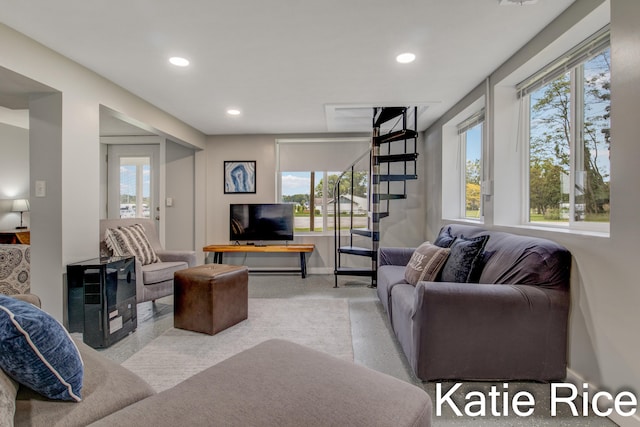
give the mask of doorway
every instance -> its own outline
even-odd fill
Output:
[[[152,218],[156,220],[156,228],[158,231],[160,218],[159,211],[159,158],[160,148],[159,144],[129,145],[114,145],[108,145],[107,154],[108,158],[107,181],[107,218]]]

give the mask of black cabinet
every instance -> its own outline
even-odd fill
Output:
[[[135,330],[137,325],[135,264],[134,257],[112,257],[94,259],[67,265],[68,299],[68,320],[70,332],[83,332],[83,342],[95,348],[101,348],[110,346]]]

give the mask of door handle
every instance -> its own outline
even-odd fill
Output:
[[[160,220],[160,216],[156,216],[155,219],[156,220]]]

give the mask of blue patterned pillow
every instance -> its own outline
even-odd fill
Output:
[[[440,280],[444,282],[456,282],[460,283],[475,282],[478,280],[482,266],[483,251],[489,236],[486,235],[468,239],[462,236],[454,240],[450,248],[450,254],[445,264],[442,269]]]
[[[84,370],[83,363],[78,349],[66,330],[60,323],[48,314],[29,303],[5,296],[0,294],[0,368],[9,376],[18,382],[51,399],[74,401],[80,401]]]
[[[434,245],[444,248],[449,248],[456,239],[451,233],[451,227],[443,227],[440,231],[438,236],[434,242]]]

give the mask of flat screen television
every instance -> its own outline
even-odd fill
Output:
[[[294,230],[294,208],[293,204],[230,204],[230,240],[235,241],[286,241],[293,240]]]

